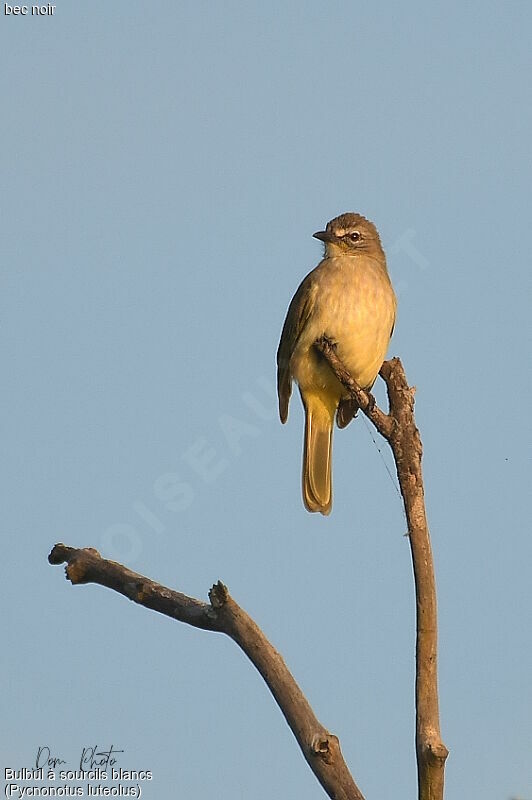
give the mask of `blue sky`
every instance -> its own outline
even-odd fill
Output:
[[[426,495],[437,574],[440,621],[440,701],[443,738],[450,750],[446,773],[447,797],[532,798],[532,738],[531,543],[527,496],[530,376],[529,355],[530,11],[524,3],[372,4],[300,2],[58,3],[53,17],[0,16],[2,285],[0,347],[4,374],[2,428],[4,640],[2,766],[29,766],[43,744],[72,764],[84,745],[123,748],[122,767],[153,770],[143,797],[225,798],[324,797],[262,680],[230,640],[181,626],[95,586],[72,588],[45,559],[55,541],[92,547],[171,587],[202,598],[219,577],[282,653],[323,724],[339,736],[347,762],[367,799],[414,796],[416,776],[413,742],[414,610],[411,567],[401,503],[362,419],[334,436],[334,511],[329,519],[305,513],[300,496],[302,412],[295,394],[286,427],[278,422],[274,389],[274,356],[287,305],[301,278],[318,262],[322,250],[311,234],[342,211],[361,211],[379,227],[400,304],[390,355],[400,355],[417,394],[416,415],[424,444]]]

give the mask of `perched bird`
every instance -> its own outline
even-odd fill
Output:
[[[314,344],[323,335],[336,345],[336,354],[362,389],[371,389],[382,365],[393,330],[396,312],[396,298],[388,275],[385,256],[376,227],[364,217],[355,213],[345,213],[328,222],[326,230],[312,234],[325,245],[324,259],[302,281],[288,308],[277,353],[277,378],[280,419],[286,423],[293,379],[297,382],[305,411],[305,427],[302,480],[303,500],[306,508],[312,512],[330,513],[332,504],[331,467],[332,430],[335,414],[338,427],[344,428],[356,414],[359,406],[348,394]]]

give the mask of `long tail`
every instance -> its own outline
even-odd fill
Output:
[[[315,396],[305,397],[305,412],[306,416],[303,461],[302,483],[303,499],[306,509],[311,512],[319,512],[325,515],[330,513],[332,506],[331,464],[332,448],[332,435],[335,407],[328,408],[321,399]]]

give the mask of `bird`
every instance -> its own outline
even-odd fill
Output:
[[[277,353],[277,387],[281,422],[286,423],[293,379],[297,382],[305,413],[302,482],[303,503],[308,511],[328,515],[332,507],[332,434],[335,415],[338,428],[344,428],[357,413],[358,405],[335,376],[327,361],[314,345],[324,336],[335,346],[337,355],[358,385],[367,391],[372,388],[384,360],[395,325],[397,301],[388,273],[385,255],[376,226],[361,214],[349,212],[336,217],[328,222],[325,229],[312,234],[324,244],[324,257],[317,266],[303,279],[290,303],[282,330]]]

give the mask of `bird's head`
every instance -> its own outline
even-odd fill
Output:
[[[345,213],[328,222],[325,230],[316,232],[312,235],[323,242],[325,246],[325,258],[347,255],[355,256],[359,254],[376,256],[384,258],[384,254],[377,229],[374,224],[358,213]]]

